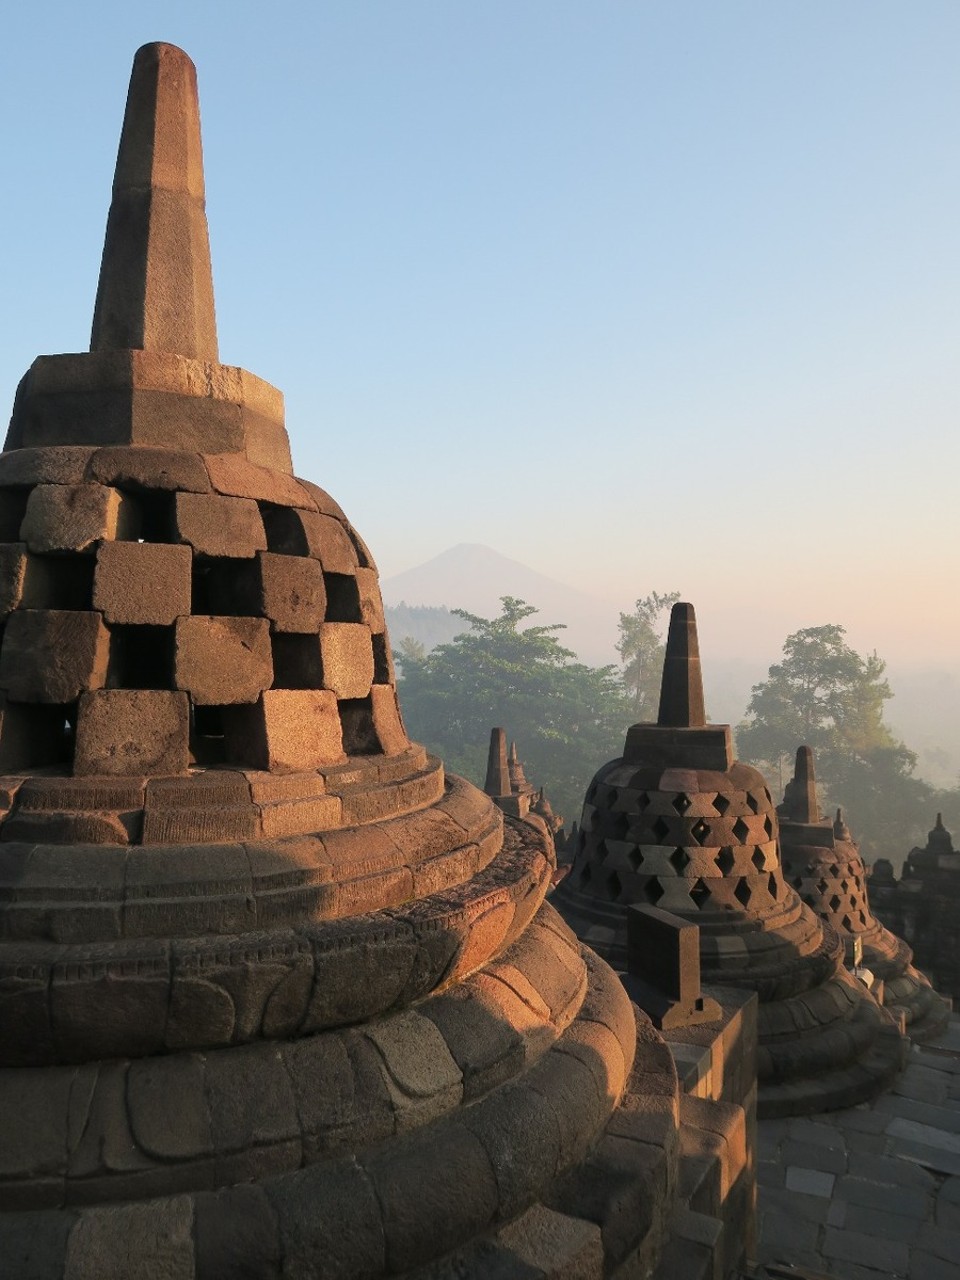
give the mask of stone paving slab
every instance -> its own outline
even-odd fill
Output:
[[[960,1016],[953,1015],[942,1037],[912,1051],[905,1071],[886,1094],[872,1104],[813,1117],[761,1121],[758,1126],[758,1262],[803,1267],[844,1280],[960,1280]]]

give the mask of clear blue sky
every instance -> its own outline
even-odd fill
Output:
[[[694,602],[716,649],[773,661],[788,630],[838,621],[858,646],[894,658],[941,661],[960,649],[960,369],[960,4],[935,0],[634,0],[340,0],[336,3],[60,3],[6,6],[0,29],[0,109],[5,183],[0,209],[0,371],[7,400],[35,354],[86,348],[127,79],[134,49],[152,38],[181,44],[198,65],[222,360],[249,368],[283,388],[297,468],[340,499],[390,575],[461,541],[479,541],[626,608],[637,595],[676,588]]]

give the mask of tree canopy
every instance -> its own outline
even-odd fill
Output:
[[[599,766],[622,751],[624,733],[631,717],[616,667],[593,668],[579,662],[557,637],[563,624],[526,624],[538,610],[515,597],[504,596],[500,615],[490,620],[458,609],[454,611],[470,628],[426,654],[406,645],[400,655],[402,675],[399,691],[405,720],[411,736],[441,756],[450,769],[482,784],[491,727],[503,726],[516,743],[531,782],[545,787],[555,809],[569,821],[579,817],[585,790]]]
[[[846,643],[844,627],[833,624],[800,630],[785,639],[782,660],[769,668],[768,679],[754,686],[745,721],[737,729],[738,754],[768,769],[772,783],[781,785],[790,777],[796,747],[807,744],[814,750],[822,807],[842,806],[867,856],[902,856],[910,846],[930,800],[931,788],[913,776],[917,756],[893,735],[883,718],[885,703],[894,696],[884,675],[885,663],[874,653],[864,658]]]
[[[659,694],[665,649],[660,623],[661,615],[670,610],[679,599],[679,592],[663,593],[653,592],[647,596],[637,600],[633,614],[621,613],[619,617],[619,639],[617,647],[623,666],[623,680],[632,718],[636,721],[655,721],[657,717]]]

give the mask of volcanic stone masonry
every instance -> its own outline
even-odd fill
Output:
[[[710,1263],[724,1225],[708,1218],[746,1157],[702,1105],[680,1126],[681,1099],[671,1053],[612,973],[543,902],[555,863],[544,830],[512,818],[408,739],[400,717],[375,565],[363,542],[326,491],[292,476],[281,393],[246,371],[218,363],[194,65],[178,48],[154,43],[136,54],[121,139],[89,353],[37,358],[19,386],[0,470],[0,594],[5,622],[0,657],[0,1266],[6,1280],[209,1280],[227,1277],[684,1275]],[[680,1196],[681,1146],[703,1126],[703,1150],[726,1150],[711,1206],[693,1213]],[[743,1250],[743,1217],[726,1234],[725,1254]]]
[[[960,1001],[960,852],[954,849],[951,833],[945,828],[939,812],[925,847],[912,849],[906,858],[900,880],[896,881],[890,861],[878,859],[871,868],[870,891],[876,912],[889,927],[903,934],[913,947],[916,962],[931,978],[939,992],[952,1001]]]
[[[878,1093],[900,1069],[905,1046],[893,1020],[843,967],[843,948],[835,930],[815,916],[784,878],[779,859],[777,814],[768,788],[758,771],[733,759],[730,727],[706,724],[695,614],[690,604],[678,603],[671,612],[657,724],[634,724],[627,733],[623,756],[601,767],[587,791],[572,871],[559,885],[552,900],[581,938],[613,964],[623,969],[627,954],[626,912],[630,904],[650,904],[698,924],[703,982],[755,990],[759,996],[758,1113],[761,1117],[817,1111],[853,1105]]]
[[[786,786],[783,802],[778,808],[783,874],[808,906],[832,925],[844,942],[846,964],[853,965],[856,940],[862,948],[862,963],[878,981],[883,1005],[894,1014],[903,1014],[908,1035],[917,1043],[937,1037],[949,1020],[950,1006],[933,989],[929,980],[912,965],[912,951],[908,944],[884,927],[873,915],[869,901],[867,874],[858,848],[838,809],[835,821],[821,818],[817,793],[813,754],[808,746],[797,749],[794,776]]]

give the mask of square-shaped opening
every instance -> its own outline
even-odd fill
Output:
[[[27,554],[21,607],[28,609],[77,610],[88,611],[92,609],[95,557],[74,554],[56,555]]]
[[[108,688],[143,689],[171,689],[173,685],[173,627],[120,625],[110,627],[110,651],[107,684]]]
[[[191,701],[190,752],[192,762],[201,766],[213,766],[224,762],[226,757],[223,707],[193,705]]]
[[[0,542],[19,542],[20,529],[25,513],[30,490],[7,488],[0,491]]]
[[[391,684],[393,680],[393,672],[388,640],[385,633],[372,635],[372,640],[374,660],[374,671],[373,684]]]
[[[343,748],[348,756],[375,754],[381,750],[379,740],[374,725],[371,698],[367,697],[359,699],[349,699],[339,700],[338,707],[341,721]]]
[[[259,507],[267,541],[268,552],[293,555],[308,555],[309,549],[305,531],[297,513],[294,509],[267,503],[259,503]]]
[[[272,687],[276,689],[323,689],[323,669],[319,638],[316,634],[272,633],[271,639],[274,679]]]
[[[358,584],[355,576],[347,574],[323,573],[327,599],[326,620],[341,622],[363,622]]]
[[[123,494],[122,516],[117,540],[159,543],[174,543],[179,541],[175,523],[175,495],[172,491],[142,490],[132,494],[128,492]]]
[[[259,616],[262,611],[260,605],[256,562],[227,557],[205,558],[194,557],[192,571],[191,611],[193,615],[210,616]]]

